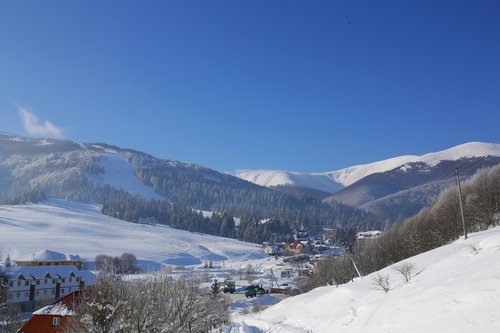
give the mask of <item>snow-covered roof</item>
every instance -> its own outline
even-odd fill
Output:
[[[371,231],[359,232],[358,231],[356,238],[357,239],[372,238],[376,238],[381,236],[382,235],[382,231],[376,230]]]
[[[32,313],[35,315],[59,315],[61,316],[72,315],[75,313],[67,307],[65,306],[67,305],[56,303],[58,304],[49,305],[42,308]]]
[[[81,261],[81,258],[77,255],[70,255],[72,254],[67,255],[62,253],[46,249],[43,249],[32,254],[24,256],[20,258],[16,258],[15,261]]]
[[[83,272],[87,272],[78,270],[76,266],[70,265],[65,266],[15,266],[11,267],[5,271],[5,275],[10,279],[18,279],[21,275],[27,279],[35,278],[36,279],[40,279],[44,278],[48,275],[53,278],[59,277],[66,277],[71,275],[72,272],[76,276],[81,276],[83,280]]]
[[[94,285],[96,282],[96,275],[94,272],[87,270],[82,270],[78,272],[80,272],[82,280],[84,281],[86,285]]]

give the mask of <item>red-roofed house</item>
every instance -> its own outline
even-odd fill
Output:
[[[22,328],[17,332],[22,333],[61,333],[65,324],[73,314],[73,310],[75,306],[79,293],[78,291],[68,294],[56,303],[40,309],[34,312],[30,320],[24,324]]]

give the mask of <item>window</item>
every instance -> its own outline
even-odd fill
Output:
[[[16,298],[20,298],[20,292],[17,292],[16,294]]]
[[[72,278],[70,276],[69,280],[70,284],[72,282]]]
[[[21,286],[21,281],[18,281],[18,287]]]
[[[23,297],[28,298],[29,296],[29,292],[25,292],[25,296]]]
[[[52,320],[52,325],[55,326],[60,326],[60,318],[58,317],[53,317]]]
[[[55,290],[53,289],[51,289],[51,294],[54,295],[55,294]]]
[[[65,283],[66,282],[66,278],[63,278],[62,281],[62,283]]]
[[[10,281],[9,284],[10,287],[13,287],[13,281]]]
[[[56,283],[56,279],[54,277],[52,280],[53,285],[54,284]]]
[[[36,285],[40,285],[40,280],[36,280]]]
[[[29,286],[29,281],[26,280],[25,282],[25,286]]]
[[[78,276],[76,279],[76,282],[79,282],[80,280],[80,278]]]
[[[65,289],[63,287],[61,290],[61,294],[64,294],[65,293]]]

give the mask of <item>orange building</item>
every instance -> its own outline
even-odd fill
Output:
[[[17,266],[25,267],[28,266],[76,266],[80,271],[82,264],[82,259],[77,255],[69,255],[45,249],[32,254],[30,257],[21,258],[14,261]]]

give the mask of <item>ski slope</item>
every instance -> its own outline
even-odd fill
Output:
[[[107,149],[105,153],[102,153],[101,162],[100,162],[104,169],[104,173],[100,174],[91,174],[87,175],[90,180],[99,183],[108,184],[113,187],[121,189],[128,192],[133,195],[138,195],[146,199],[150,199],[163,200],[164,198],[155,192],[151,187],[144,185],[134,173],[134,166],[128,161],[126,157],[112,150]]]
[[[144,270],[156,269],[164,265],[180,265],[184,266],[199,265],[209,261],[231,263],[268,257],[260,249],[258,245],[220,237],[192,233],[159,225],[150,225],[129,223],[101,214],[99,206],[68,202],[61,200],[51,199],[42,204],[34,204],[14,206],[0,206],[0,255],[5,259],[8,254],[14,260],[28,256],[40,250],[47,249],[68,254],[77,254],[85,260],[94,261],[96,254],[120,255],[125,252],[135,254]]]
[[[466,240],[461,239],[453,243],[406,260],[416,265],[416,273],[409,283],[405,282],[402,275],[391,267],[338,287],[322,287],[305,294],[287,299],[258,314],[235,316],[233,325],[227,328],[225,332],[308,333],[350,332],[391,333],[451,332],[456,333],[476,332],[489,333],[500,332],[500,313],[498,309],[500,302],[500,227],[486,231],[473,234]],[[372,278],[379,274],[389,276],[391,290],[387,293],[376,289]]]

